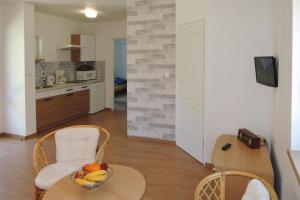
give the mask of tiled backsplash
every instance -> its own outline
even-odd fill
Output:
[[[104,81],[105,77],[105,62],[103,61],[98,61],[96,62],[46,62],[36,63],[35,70],[35,81],[36,85],[42,84],[41,83],[42,79],[47,77],[49,75],[54,75],[55,77],[55,71],[60,70],[64,70],[65,74],[66,81],[75,81],[75,76],[76,68],[80,66],[82,64],[86,64],[90,65],[94,67],[97,73],[97,80],[99,80]]]

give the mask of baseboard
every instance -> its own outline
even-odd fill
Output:
[[[105,108],[104,111],[113,111],[112,108]]]
[[[206,162],[204,165],[204,167],[212,171],[216,171],[216,170],[215,166],[211,163]]]
[[[2,133],[3,136],[12,138],[20,140],[25,140],[26,138],[26,136],[22,136],[10,133]]]
[[[28,136],[22,136],[10,133],[1,133],[0,135],[6,137],[15,138],[13,139],[21,140],[25,140],[30,139],[36,137],[37,133],[32,134]]]
[[[176,142],[174,141],[165,140],[152,138],[141,137],[135,136],[128,136],[127,134],[127,139],[129,140],[133,140],[143,142],[147,142],[158,143],[165,144],[176,145]]]

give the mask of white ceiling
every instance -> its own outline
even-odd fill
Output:
[[[35,4],[35,8],[37,12],[40,12],[63,17],[75,20],[82,21],[117,21],[126,20],[126,0],[11,0],[8,2],[16,1],[20,1],[31,2]],[[100,11],[99,16],[95,19],[90,19],[86,18],[82,12],[86,7],[94,8]],[[1,0],[4,1],[9,1],[7,0]]]

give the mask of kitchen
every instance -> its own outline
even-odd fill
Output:
[[[35,77],[36,99],[36,128],[38,133],[63,123],[89,114],[93,114],[102,111],[106,108],[113,109],[113,88],[113,62],[111,49],[114,41],[105,39],[117,36],[121,33],[108,30],[105,34],[98,30],[99,22],[92,18],[86,18],[82,13],[79,19],[73,17],[62,15],[62,13],[67,13],[67,8],[61,9],[61,13],[56,13],[50,5],[44,4],[37,4],[35,12],[35,42],[36,52]],[[115,28],[117,23],[124,23],[120,22],[108,22],[105,24]],[[98,47],[104,44],[110,48],[103,49]],[[126,29],[121,32],[125,33]]]

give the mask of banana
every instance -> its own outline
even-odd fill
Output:
[[[93,185],[96,183],[94,182],[83,179],[79,178],[76,178],[75,181],[77,184],[82,186]]]
[[[107,171],[103,170],[99,170],[94,172],[89,173],[83,177],[85,178],[83,179],[89,180],[94,178],[92,177],[102,176],[107,175]]]
[[[103,175],[102,175],[90,177],[87,179],[89,181],[98,182],[106,180],[108,176],[107,174]]]

